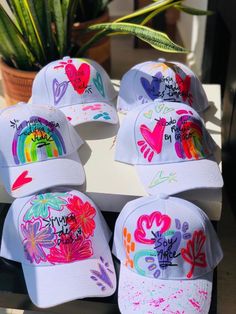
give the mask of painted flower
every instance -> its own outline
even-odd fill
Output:
[[[74,220],[69,222],[71,229],[72,230],[77,231],[75,230],[81,229],[83,234],[85,238],[87,238],[94,235],[94,230],[96,226],[95,223],[94,219],[93,219],[96,214],[96,212],[95,208],[91,206],[89,202],[82,203],[84,202],[77,196],[73,196],[73,197],[68,199],[68,203],[67,206],[70,211],[74,214],[75,218]]]
[[[54,247],[50,249],[50,253],[47,257],[47,260],[52,263],[69,263],[77,261],[86,259],[92,256],[93,254],[92,244],[90,240],[83,239],[82,235],[76,239],[71,238],[69,235],[62,235],[60,239],[60,243],[58,247]]]
[[[44,194],[40,194],[37,196],[32,200],[31,201],[31,205],[32,205],[27,211],[24,217],[24,220],[27,221],[31,220],[32,218],[36,218],[40,217],[45,218],[49,216],[50,210],[51,209],[58,211],[62,210],[62,206],[66,204],[67,203],[64,199],[60,198],[67,196],[63,193],[46,193]]]
[[[35,223],[27,222],[27,223],[23,225],[22,223],[21,228],[24,238],[23,242],[25,254],[27,259],[32,263],[35,261],[37,264],[41,262],[42,261],[46,262],[46,255],[43,249],[44,248],[51,248],[55,246],[53,229],[51,227],[41,228],[41,223],[38,221],[33,222]]]

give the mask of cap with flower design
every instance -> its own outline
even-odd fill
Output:
[[[35,77],[32,88],[32,103],[35,104],[44,102],[60,109],[65,114],[72,125],[76,125],[92,121],[103,122],[114,124],[118,123],[118,116],[116,111],[115,104],[117,94],[108,75],[101,65],[91,59],[63,57],[63,59],[54,61],[43,67]]]
[[[207,215],[199,208],[190,202],[177,198],[160,195],[139,198],[126,204],[116,222],[114,234],[113,253],[121,262],[119,279],[118,302],[121,313],[127,314],[132,313],[173,313],[190,314],[198,313],[207,314],[209,310],[211,301],[213,271],[223,257],[222,249],[214,229]]]
[[[85,195],[75,190],[70,190],[65,192],[50,192],[18,199],[13,202],[9,210],[4,223],[0,255],[5,258],[16,261],[21,263],[28,292],[33,303],[39,307],[46,308],[76,299],[88,297],[104,297],[112,295],[116,288],[116,277],[110,249],[108,244],[111,234],[102,215],[94,203]]]

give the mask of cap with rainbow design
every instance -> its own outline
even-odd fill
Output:
[[[76,150],[81,146],[83,142],[61,111],[51,106],[45,105],[32,105],[24,103],[19,103],[4,110],[0,114],[0,173],[5,187],[8,193],[14,197],[20,197],[29,195],[35,192],[52,186],[65,185],[80,185],[84,183],[85,177],[84,171]]]
[[[222,187],[223,183],[222,175],[213,155],[216,145],[204,126],[202,120],[196,111],[182,103],[154,101],[138,107],[129,112],[123,121],[118,133],[117,137],[115,159],[118,161],[135,165],[137,171],[140,179],[149,194],[166,193],[170,195],[184,191],[199,188],[217,188]]]

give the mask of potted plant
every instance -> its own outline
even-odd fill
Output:
[[[80,0],[77,7],[73,24],[71,36],[72,44],[74,43],[78,46],[83,46],[87,41],[93,37],[96,31],[87,31],[89,26],[96,24],[109,22],[110,20],[108,5],[112,0]],[[104,38],[88,49],[86,53],[87,57],[92,59],[96,61],[102,65],[106,69],[109,74],[110,70],[110,39],[107,35]]]
[[[1,60],[0,64],[5,98],[8,104],[12,104],[18,101],[27,101],[31,95],[31,88],[33,79],[37,71],[53,60],[59,59],[66,55],[73,57],[79,57],[86,56],[88,49],[102,40],[107,36],[119,34],[125,35],[129,34],[133,35],[146,42],[155,48],[163,51],[184,53],[188,52],[186,49],[175,44],[167,35],[163,33],[145,26],[148,21],[161,12],[171,7],[174,7],[181,11],[191,14],[210,14],[206,11],[201,11],[181,5],[184,0],[156,0],[148,6],[118,19],[111,23],[99,23],[88,26],[88,30],[97,31],[92,37],[82,44],[79,44],[71,39],[71,36],[78,6],[81,1],[77,0],[7,0],[4,4],[0,3],[0,48]]]

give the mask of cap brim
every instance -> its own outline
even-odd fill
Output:
[[[27,164],[15,167],[1,167],[0,170],[1,175],[5,188],[10,195],[14,197],[24,197],[39,191],[53,186],[66,185],[74,185],[72,186],[82,185],[85,181],[85,173],[77,152],[74,153],[63,158],[54,158],[49,160]]]
[[[29,296],[34,304],[39,307],[44,308],[50,307],[74,300],[89,297],[106,297],[112,295],[116,289],[116,276],[112,258],[109,247],[107,245],[107,251],[102,257],[95,259],[89,259],[61,265],[43,266],[33,266],[22,264],[24,275]]]
[[[62,107],[60,109],[66,116],[67,118],[73,126],[88,122],[94,122],[92,121],[99,122],[104,122],[112,124],[117,124],[118,122],[118,117],[117,112],[113,104],[109,104],[104,102],[93,102],[91,103],[81,104]]]
[[[163,164],[155,165],[135,165],[139,178],[144,186],[145,189],[149,194],[154,195],[159,193],[163,193],[171,195],[188,190],[200,188],[219,188],[223,186],[223,179],[218,165],[215,161],[207,159],[201,159],[203,160],[198,160],[174,163]]]
[[[212,283],[213,272],[208,273],[203,277],[197,279],[185,280],[167,280],[151,278],[142,276],[130,270],[125,266],[121,264],[120,271],[118,295],[118,303],[121,313],[129,314],[130,313],[192,313],[190,314],[198,313],[207,314],[209,311],[211,301]]]

